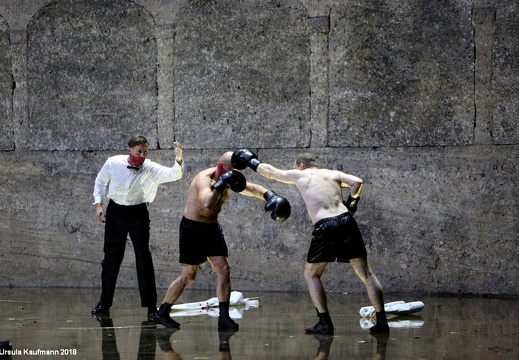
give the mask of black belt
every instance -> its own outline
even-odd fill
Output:
[[[111,199],[108,201],[115,206],[117,207],[124,208],[135,208],[145,206],[147,206],[147,203],[143,203],[135,205],[122,205],[118,204],[114,201]]]

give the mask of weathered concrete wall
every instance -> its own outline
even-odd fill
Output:
[[[303,147],[309,145],[309,95],[309,66],[310,42],[306,27],[307,15],[303,6],[297,1],[287,1],[278,7],[267,1],[242,1],[217,3],[208,1],[204,2],[194,2],[182,9],[175,24],[174,65],[176,75],[175,82],[175,134],[197,148],[233,148],[253,144],[258,147]],[[203,131],[192,131],[197,127],[203,127]]]
[[[29,107],[28,122],[28,147],[32,150],[90,150],[119,148],[126,139],[126,132],[130,129],[149,134],[149,142],[157,143],[157,126],[154,120],[157,103],[157,47],[154,31],[154,21],[150,14],[140,6],[128,1],[93,1],[81,2],[59,1],[47,5],[36,13],[27,26],[27,74]]]
[[[92,195],[94,178],[108,156],[124,152],[128,136],[139,132],[151,139],[152,159],[165,164],[173,161],[172,143],[175,138],[185,144],[186,176],[180,181],[163,185],[150,209],[152,217],[152,246],[159,287],[165,288],[178,273],[178,228],[189,182],[198,171],[215,164],[222,152],[244,146],[257,150],[259,157],[280,167],[291,167],[295,154],[304,149],[317,153],[322,165],[356,174],[366,181],[357,217],[366,241],[372,266],[388,292],[415,292],[519,295],[518,279],[519,157],[518,101],[519,59],[517,35],[519,5],[514,1],[339,1],[242,1],[90,0],[26,1],[22,3],[0,0],[0,182],[0,243],[0,286],[99,286],[103,227],[93,218]],[[297,188],[267,180],[247,169],[245,176],[288,197],[294,212],[287,222],[276,223],[263,211],[263,202],[235,194],[220,217],[229,244],[234,289],[305,291],[302,273],[311,227]],[[338,292],[364,292],[352,270],[341,264],[331,264],[325,279],[328,290]],[[130,241],[118,284],[122,287],[136,287],[134,260]],[[206,263],[193,287],[203,289],[214,288],[214,277]]]
[[[462,145],[472,143],[474,111],[474,55],[470,1],[446,2],[433,1],[427,2],[420,1],[382,2],[367,7],[365,1],[353,1],[333,12],[330,40],[330,101],[329,146],[417,146]]]

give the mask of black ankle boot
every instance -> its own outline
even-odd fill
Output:
[[[237,330],[239,329],[239,325],[230,318],[229,313],[229,305],[230,307],[229,301],[225,302],[219,302],[219,310],[218,329],[221,330]]]
[[[218,321],[218,330],[233,330],[237,331],[239,329],[239,325],[230,318],[230,316],[224,316],[220,315]]]
[[[92,315],[100,315],[109,316],[110,314],[110,308],[105,306],[100,302],[95,307],[91,312]]]
[[[156,305],[152,307],[148,307],[147,313],[147,317],[149,321],[153,321],[154,315],[157,311]]]
[[[319,322],[313,326],[304,330],[308,334],[320,334],[333,335],[334,333],[334,329],[333,324],[330,317],[329,312],[319,313],[318,311]]]
[[[171,319],[170,315],[170,311],[173,304],[163,303],[155,313],[153,317],[153,321],[157,324],[160,324],[165,326],[169,328],[180,328],[180,324],[172,319]]]
[[[390,332],[389,327],[387,321],[385,310],[376,313],[376,324],[372,327],[370,328],[370,332],[375,333],[388,333]]]

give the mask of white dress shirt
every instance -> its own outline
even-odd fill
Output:
[[[183,176],[183,166],[179,164],[175,161],[174,167],[166,167],[150,160],[146,159],[140,169],[141,170],[128,169],[128,155],[117,155],[108,158],[96,178],[93,195],[94,195],[94,203],[102,204],[103,198],[108,198],[120,205],[124,205],[129,206],[152,202],[156,195],[159,184],[178,180]]]

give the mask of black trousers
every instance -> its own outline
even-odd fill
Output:
[[[106,210],[105,234],[104,239],[104,258],[102,262],[102,290],[100,302],[103,306],[108,307],[112,306],[116,283],[122,261],[123,261],[127,237],[129,233],[134,249],[137,275],[141,302],[141,306],[150,308],[152,307],[156,308],[157,296],[154,267],[149,247],[150,233],[150,222],[148,209],[145,203],[133,206],[127,206],[119,205],[110,200]]]

